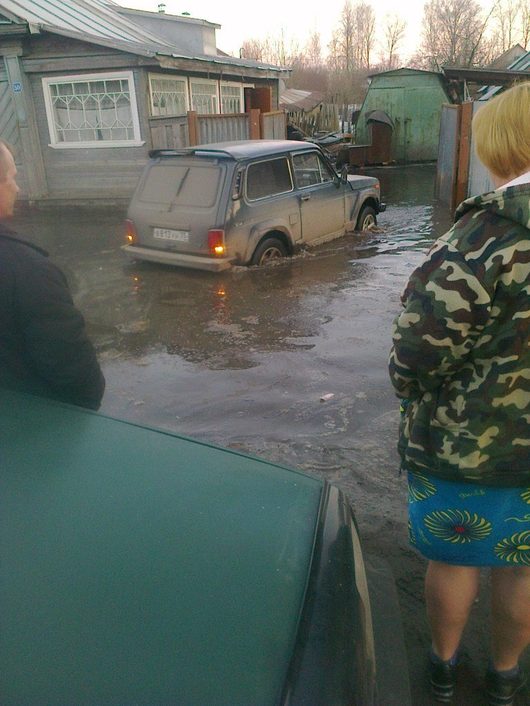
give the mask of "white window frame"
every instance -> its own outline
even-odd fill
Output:
[[[95,149],[121,147],[132,147],[141,146],[145,144],[141,137],[133,71],[127,71],[115,72],[80,74],[75,74],[43,78],[42,82],[50,139],[49,147],[56,149],[77,149],[84,148]],[[130,104],[132,117],[134,139],[128,140],[101,140],[95,141],[59,142],[55,122],[55,117],[51,93],[50,85],[55,84],[94,81],[95,80],[127,80],[129,85]]]
[[[191,109],[202,115],[216,115],[220,114],[220,97],[219,80],[215,79],[205,79],[199,78],[189,77],[189,89],[190,103]],[[212,113],[203,113],[200,111],[196,111],[196,110],[193,104],[193,96],[192,83],[212,85],[215,85],[216,92],[217,110]]]
[[[149,73],[149,85],[150,107],[150,113],[152,117],[169,117],[175,114],[160,114],[156,115],[154,112],[152,79],[158,79],[179,81],[184,83],[185,107],[185,114],[190,110],[190,89],[188,79],[188,77],[183,75],[162,74],[156,73]]]
[[[241,83],[232,82],[224,81],[219,81],[219,107],[221,114],[223,114],[222,105],[222,101],[223,97],[222,94],[222,90],[223,86],[239,88],[239,96],[241,111],[240,109],[239,113],[245,113],[244,96],[244,89],[245,85]],[[231,112],[227,114],[231,114],[232,110]]]

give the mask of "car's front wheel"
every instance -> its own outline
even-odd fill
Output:
[[[281,258],[286,257],[288,253],[285,245],[279,238],[273,237],[268,237],[261,242],[256,249],[252,257],[251,262],[252,265],[264,265],[274,260]]]
[[[359,216],[357,220],[356,230],[361,231],[366,231],[372,228],[377,225],[376,212],[373,207],[366,205],[361,208]]]

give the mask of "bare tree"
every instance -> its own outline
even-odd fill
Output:
[[[479,3],[475,0],[430,0],[424,5],[423,22],[423,32],[419,55],[416,62],[432,70],[438,71],[445,65],[457,65],[467,67],[481,65],[486,60],[483,51],[486,41],[485,34],[493,9],[485,16]]]
[[[350,0],[346,0],[342,9],[339,24],[339,39],[338,48],[343,62],[342,67],[348,74],[353,71],[356,63],[355,26],[355,16],[352,5]]]
[[[300,52],[298,44],[295,40],[291,39],[286,41],[282,30],[279,37],[273,37],[267,36],[264,40],[254,38],[244,41],[240,50],[240,57],[250,59],[281,66],[291,66],[300,60]]]
[[[369,69],[371,61],[371,54],[375,39],[375,12],[369,3],[357,0],[352,4],[351,0],[345,0],[341,13],[339,23],[336,29],[334,37],[328,47],[330,65],[336,70],[341,70],[350,73],[356,71]]]
[[[374,45],[375,33],[375,13],[372,6],[368,3],[364,2],[359,2],[354,6],[355,26],[355,35],[357,43],[359,49],[357,57],[357,67],[361,69],[369,70],[371,63],[371,53]]]
[[[512,47],[520,38],[520,21],[524,3],[519,0],[498,0],[495,4],[492,12],[493,32],[499,52],[497,53],[503,53]]]
[[[322,67],[323,63],[320,33],[314,31],[310,36],[304,48],[303,53],[302,60],[304,64],[310,67]]]
[[[398,51],[401,44],[405,36],[407,24],[405,20],[396,14],[387,14],[384,19],[383,28],[383,39],[380,44],[381,48],[380,58],[382,68],[388,70],[396,68],[399,64],[400,59]]]
[[[250,39],[243,42],[239,52],[240,58],[244,58],[251,59],[257,61],[264,61],[265,50],[266,51],[263,40],[254,39]]]
[[[530,0],[521,0],[520,3],[521,32],[520,42],[525,49],[528,49],[530,45]]]

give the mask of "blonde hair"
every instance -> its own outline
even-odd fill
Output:
[[[475,142],[475,150],[478,157],[488,170],[498,177],[505,178],[522,174],[530,168],[530,82],[525,81],[516,85],[487,102],[475,115],[472,122],[472,131]]]

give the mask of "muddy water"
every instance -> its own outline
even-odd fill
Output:
[[[428,638],[423,613],[421,581],[424,563],[407,547],[404,484],[396,471],[397,404],[387,379],[386,365],[392,320],[399,309],[399,293],[435,236],[450,226],[450,213],[433,200],[434,166],[377,169],[388,210],[380,216],[378,232],[349,236],[267,268],[238,268],[223,274],[191,272],[145,263],[128,264],[119,249],[123,211],[67,209],[20,212],[16,226],[32,240],[45,247],[67,274],[77,302],[86,317],[108,381],[102,412],[246,451],[330,479],[348,493],[354,504],[367,552],[387,558],[395,573],[406,631],[414,704],[430,703],[422,676],[423,654]],[[472,627],[471,653],[483,663],[483,616],[478,612]],[[461,704],[483,703],[476,689],[477,675],[471,670]]]

